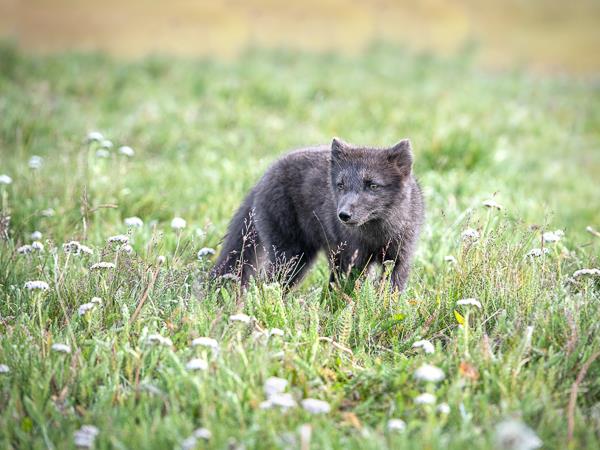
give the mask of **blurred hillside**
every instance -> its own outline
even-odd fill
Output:
[[[231,58],[249,46],[286,47],[324,51],[358,52],[376,40],[391,41],[411,49],[432,51],[443,54],[454,53],[469,44],[478,48],[477,57],[485,66],[498,67],[521,65],[535,70],[595,73],[600,70],[600,0],[504,0],[428,0],[416,2],[404,0],[309,0],[290,2],[275,0],[126,0],[0,0],[0,37],[12,39],[25,49],[37,52],[53,52],[67,49],[100,50],[127,57],[156,52],[189,55],[214,55]]]

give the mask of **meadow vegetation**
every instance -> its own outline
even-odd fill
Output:
[[[600,92],[597,81],[555,76],[533,76],[520,71],[490,72],[475,68],[468,54],[442,59],[379,45],[359,56],[251,50],[232,63],[158,56],[127,62],[95,54],[27,56],[8,45],[0,46],[0,176],[0,304],[0,448],[193,448],[447,448],[534,448],[540,439],[544,448],[597,448],[600,442],[600,358],[600,275],[577,270],[599,268],[600,228]],[[348,290],[327,289],[328,271],[324,255],[299,288],[285,294],[276,283],[255,282],[242,294],[233,283],[218,287],[204,282],[214,256],[203,248],[216,248],[235,207],[269,164],[287,149],[329,141],[334,135],[353,143],[385,146],[410,136],[415,150],[415,169],[427,199],[427,221],[407,290],[400,296],[390,294],[385,282],[364,277]],[[300,402],[309,397],[326,403]]]

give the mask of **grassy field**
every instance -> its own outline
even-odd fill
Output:
[[[1,185],[0,274],[0,448],[72,448],[76,442],[99,449],[154,448],[220,448],[486,448],[533,449],[536,439],[518,427],[531,427],[546,449],[597,448],[600,442],[600,358],[600,277],[575,271],[599,266],[600,230],[600,90],[597,82],[567,78],[535,77],[519,72],[490,73],[475,68],[467,55],[442,60],[378,46],[357,57],[250,50],[234,63],[155,57],[128,63],[90,54],[29,57],[7,46],[0,47],[0,176]],[[324,256],[299,288],[284,295],[278,285],[257,283],[241,296],[234,286],[215,288],[203,284],[213,256],[196,257],[202,247],[216,248],[234,208],[272,160],[289,148],[329,141],[334,134],[354,143],[389,145],[406,136],[413,140],[417,173],[427,197],[427,222],[407,291],[399,297],[389,295],[384,283],[361,278],[349,296],[327,288],[328,272]],[[266,403],[265,382],[271,376],[287,380],[286,390]],[[327,401],[331,411],[315,414],[299,403],[307,397]],[[443,381],[422,380],[425,363],[440,368]],[[103,149],[85,136],[98,130],[115,145]],[[198,336],[215,338],[219,350],[191,343]],[[563,230],[559,242],[542,241],[543,232]],[[434,344],[432,354],[412,346],[423,338]],[[118,234],[128,235],[131,248],[107,240]],[[76,239],[93,253],[68,251],[79,247],[62,245]],[[46,281],[48,290],[27,289],[27,281]],[[464,298],[477,298],[482,307],[456,304]],[[423,392],[435,395],[434,404],[419,404]],[[126,217],[141,217],[142,227],[128,227]],[[186,220],[185,229],[171,229],[175,216]],[[252,317],[250,324],[230,319],[240,312]],[[44,249],[29,248],[34,230]],[[504,206],[502,210],[482,206],[489,198]],[[478,231],[479,239],[462,237],[469,228]],[[98,262],[115,263],[115,268],[90,268]],[[541,257],[528,256],[531,249],[546,248]],[[131,146],[134,156],[123,155],[120,146]],[[266,387],[277,390],[281,383],[270,381]],[[98,427],[95,437],[83,425]],[[437,378],[430,367],[424,378]]]

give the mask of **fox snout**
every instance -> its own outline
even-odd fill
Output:
[[[357,196],[351,194],[347,195],[339,201],[337,212],[339,220],[343,223],[349,225],[356,225],[360,222],[356,209],[356,205],[358,200]]]

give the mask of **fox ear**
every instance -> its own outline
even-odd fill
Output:
[[[337,137],[333,137],[331,145],[332,159],[339,159],[345,152],[349,145]]]
[[[388,162],[397,166],[403,175],[408,175],[411,173],[413,161],[412,148],[411,143],[409,139],[404,139],[395,144],[394,146],[387,150],[387,154]]]

